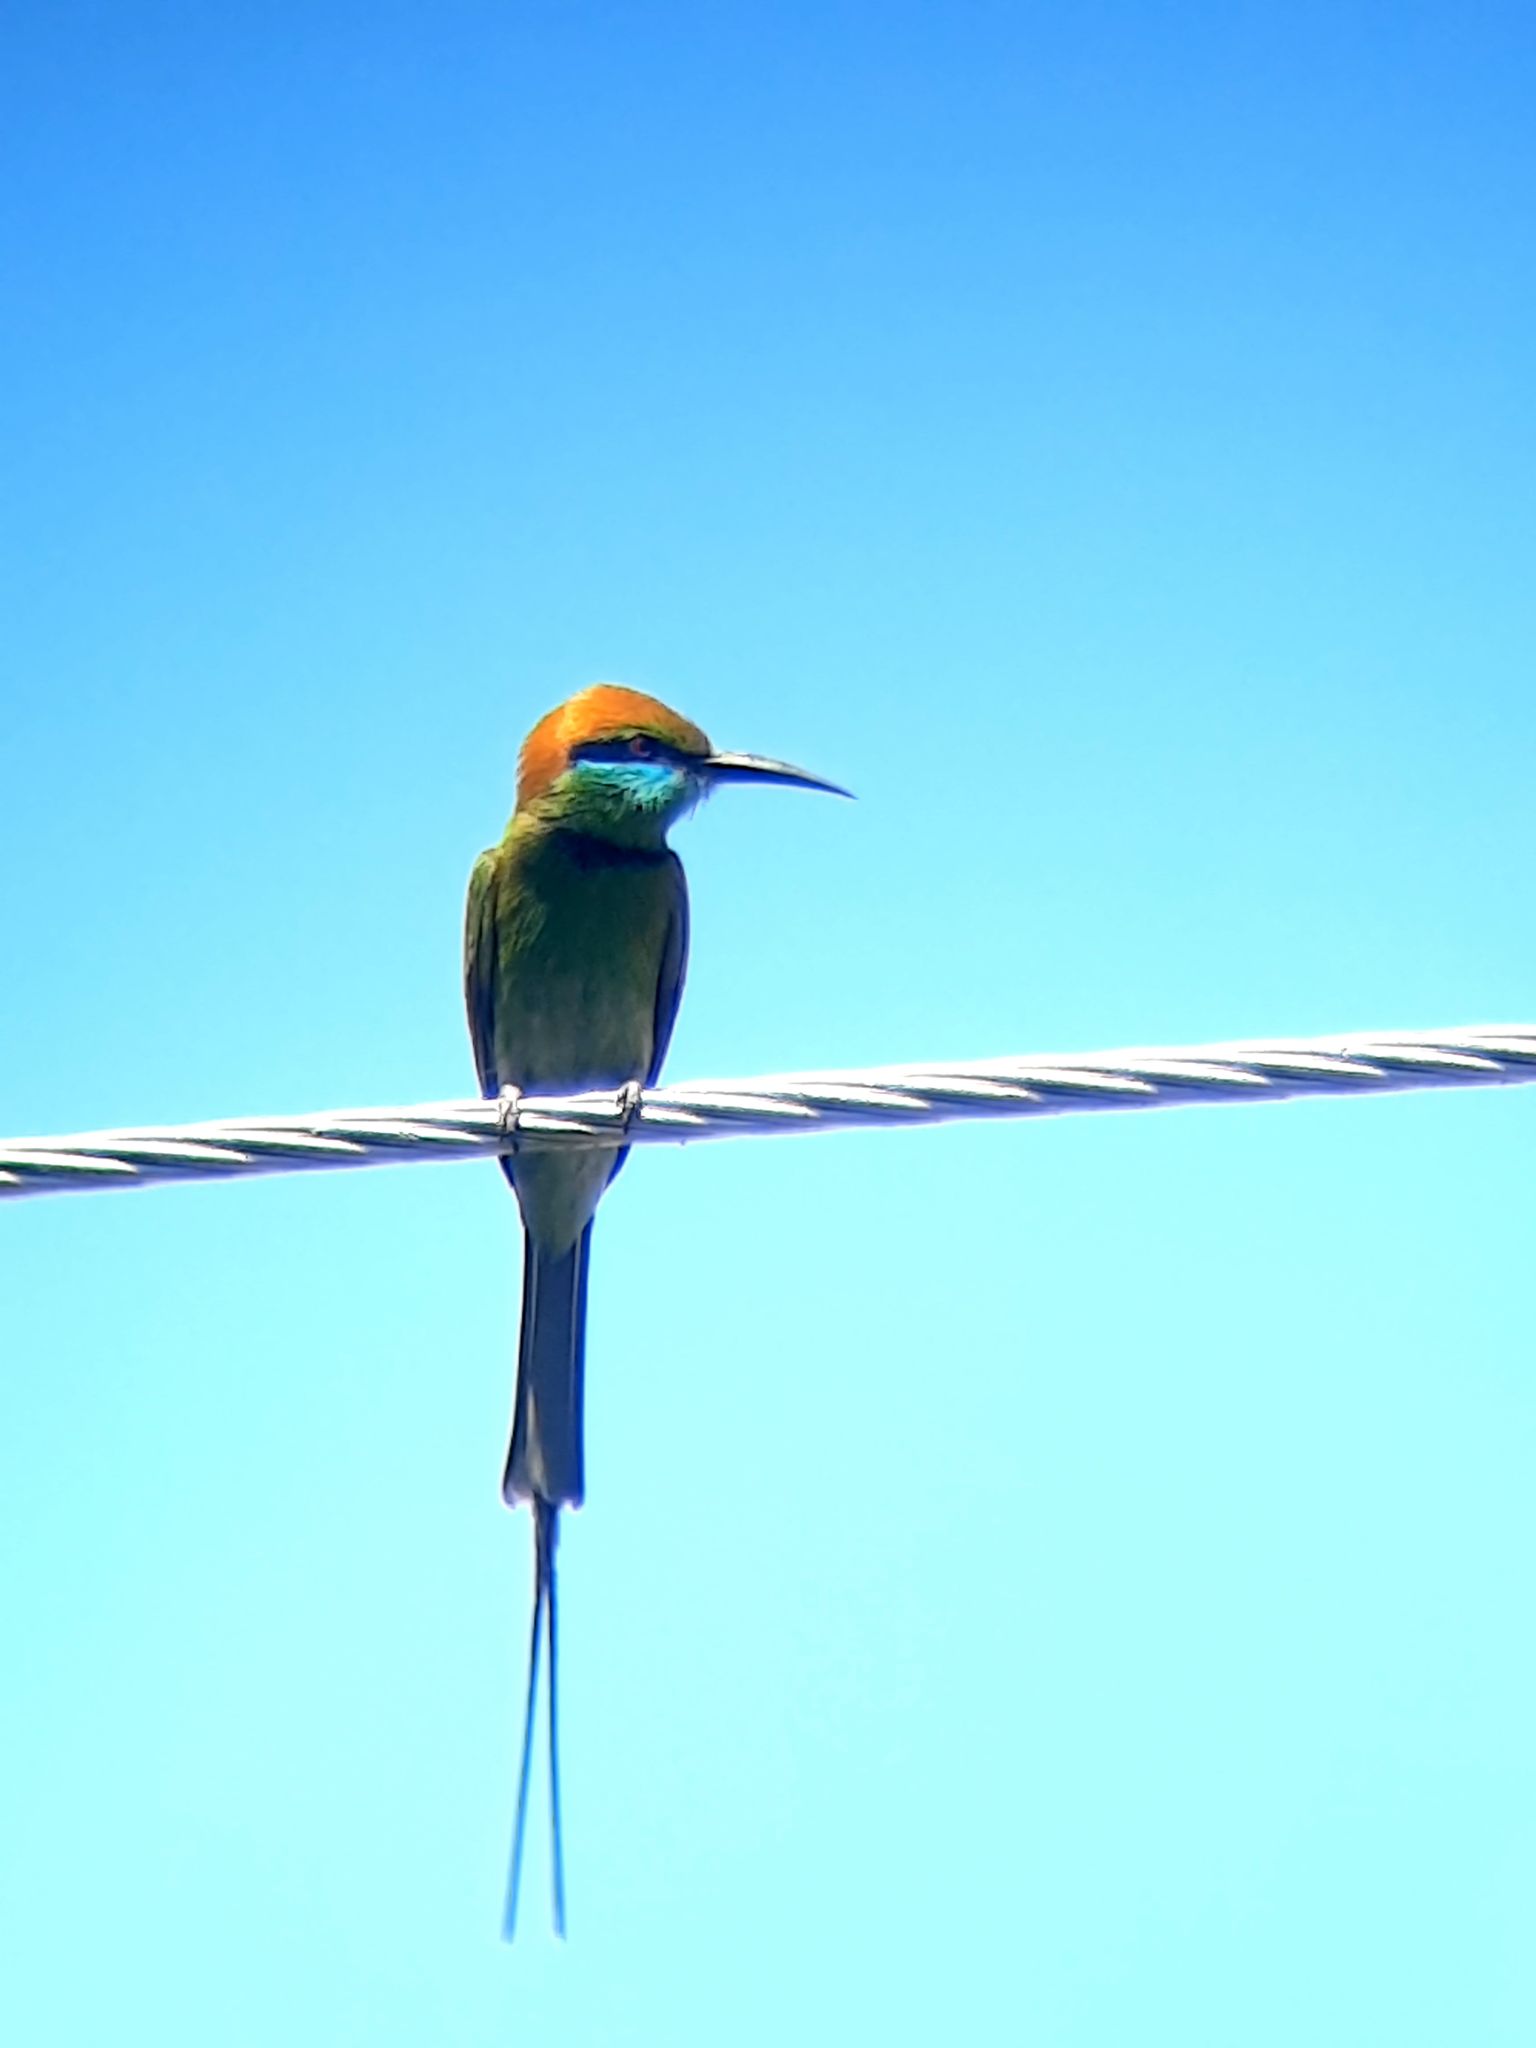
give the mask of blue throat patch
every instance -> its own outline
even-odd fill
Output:
[[[670,812],[688,804],[697,792],[689,788],[693,778],[671,761],[638,759],[631,761],[583,761],[575,763],[571,771],[582,789],[640,813],[656,814]]]

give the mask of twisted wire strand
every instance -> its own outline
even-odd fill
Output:
[[[1046,1054],[683,1083],[646,1090],[637,1099],[606,1092],[487,1101],[465,1100],[0,1140],[0,1199],[290,1171],[489,1156],[528,1148],[622,1142],[670,1142],[999,1117],[1022,1117],[1536,1082],[1536,1024],[1233,1042],[1188,1047],[1123,1049],[1094,1054]]]

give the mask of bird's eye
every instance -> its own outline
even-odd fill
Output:
[[[655,757],[656,749],[652,741],[643,735],[636,735],[628,742],[629,752],[633,757],[640,759],[650,759]]]

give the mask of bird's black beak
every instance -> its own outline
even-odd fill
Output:
[[[743,753],[717,752],[707,757],[701,765],[711,782],[754,782],[802,787],[851,799],[851,792],[793,765],[772,759]]]

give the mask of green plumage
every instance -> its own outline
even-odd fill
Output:
[[[515,817],[501,845],[481,856],[471,880],[466,925],[466,997],[481,1088],[492,1097],[510,1086],[525,1092],[569,1092],[653,1081],[664,1057],[680,997],[687,947],[687,892],[681,864],[666,846],[628,847],[570,828],[558,810]],[[582,1498],[581,1399],[587,1232],[597,1201],[623,1159],[622,1147],[528,1153],[502,1162],[521,1205],[526,1234],[524,1310],[513,1433],[504,1486],[508,1500],[537,1497],[559,1506]]]
[[[596,685],[553,710],[532,729],[521,751],[517,809],[501,843],[481,856],[472,873],[466,910],[465,995],[477,1070],[485,1095],[617,1090],[657,1080],[675,1020],[688,958],[688,903],[682,866],[664,843],[668,827],[710,789],[725,781],[755,781],[834,790],[834,786],[780,761],[713,751],[703,731],[655,700],[617,685]],[[527,1807],[541,1633],[548,1642],[551,1811],[555,1925],[564,1927],[556,1700],[556,1548],[560,1508],[583,1500],[584,1345],[588,1263],[594,1209],[626,1155],[623,1145],[521,1151],[501,1161],[521,1207],[525,1236],[524,1287],[513,1425],[502,1485],[507,1503],[531,1502],[535,1528],[535,1577],[522,1757],[503,1932],[514,1926]]]

